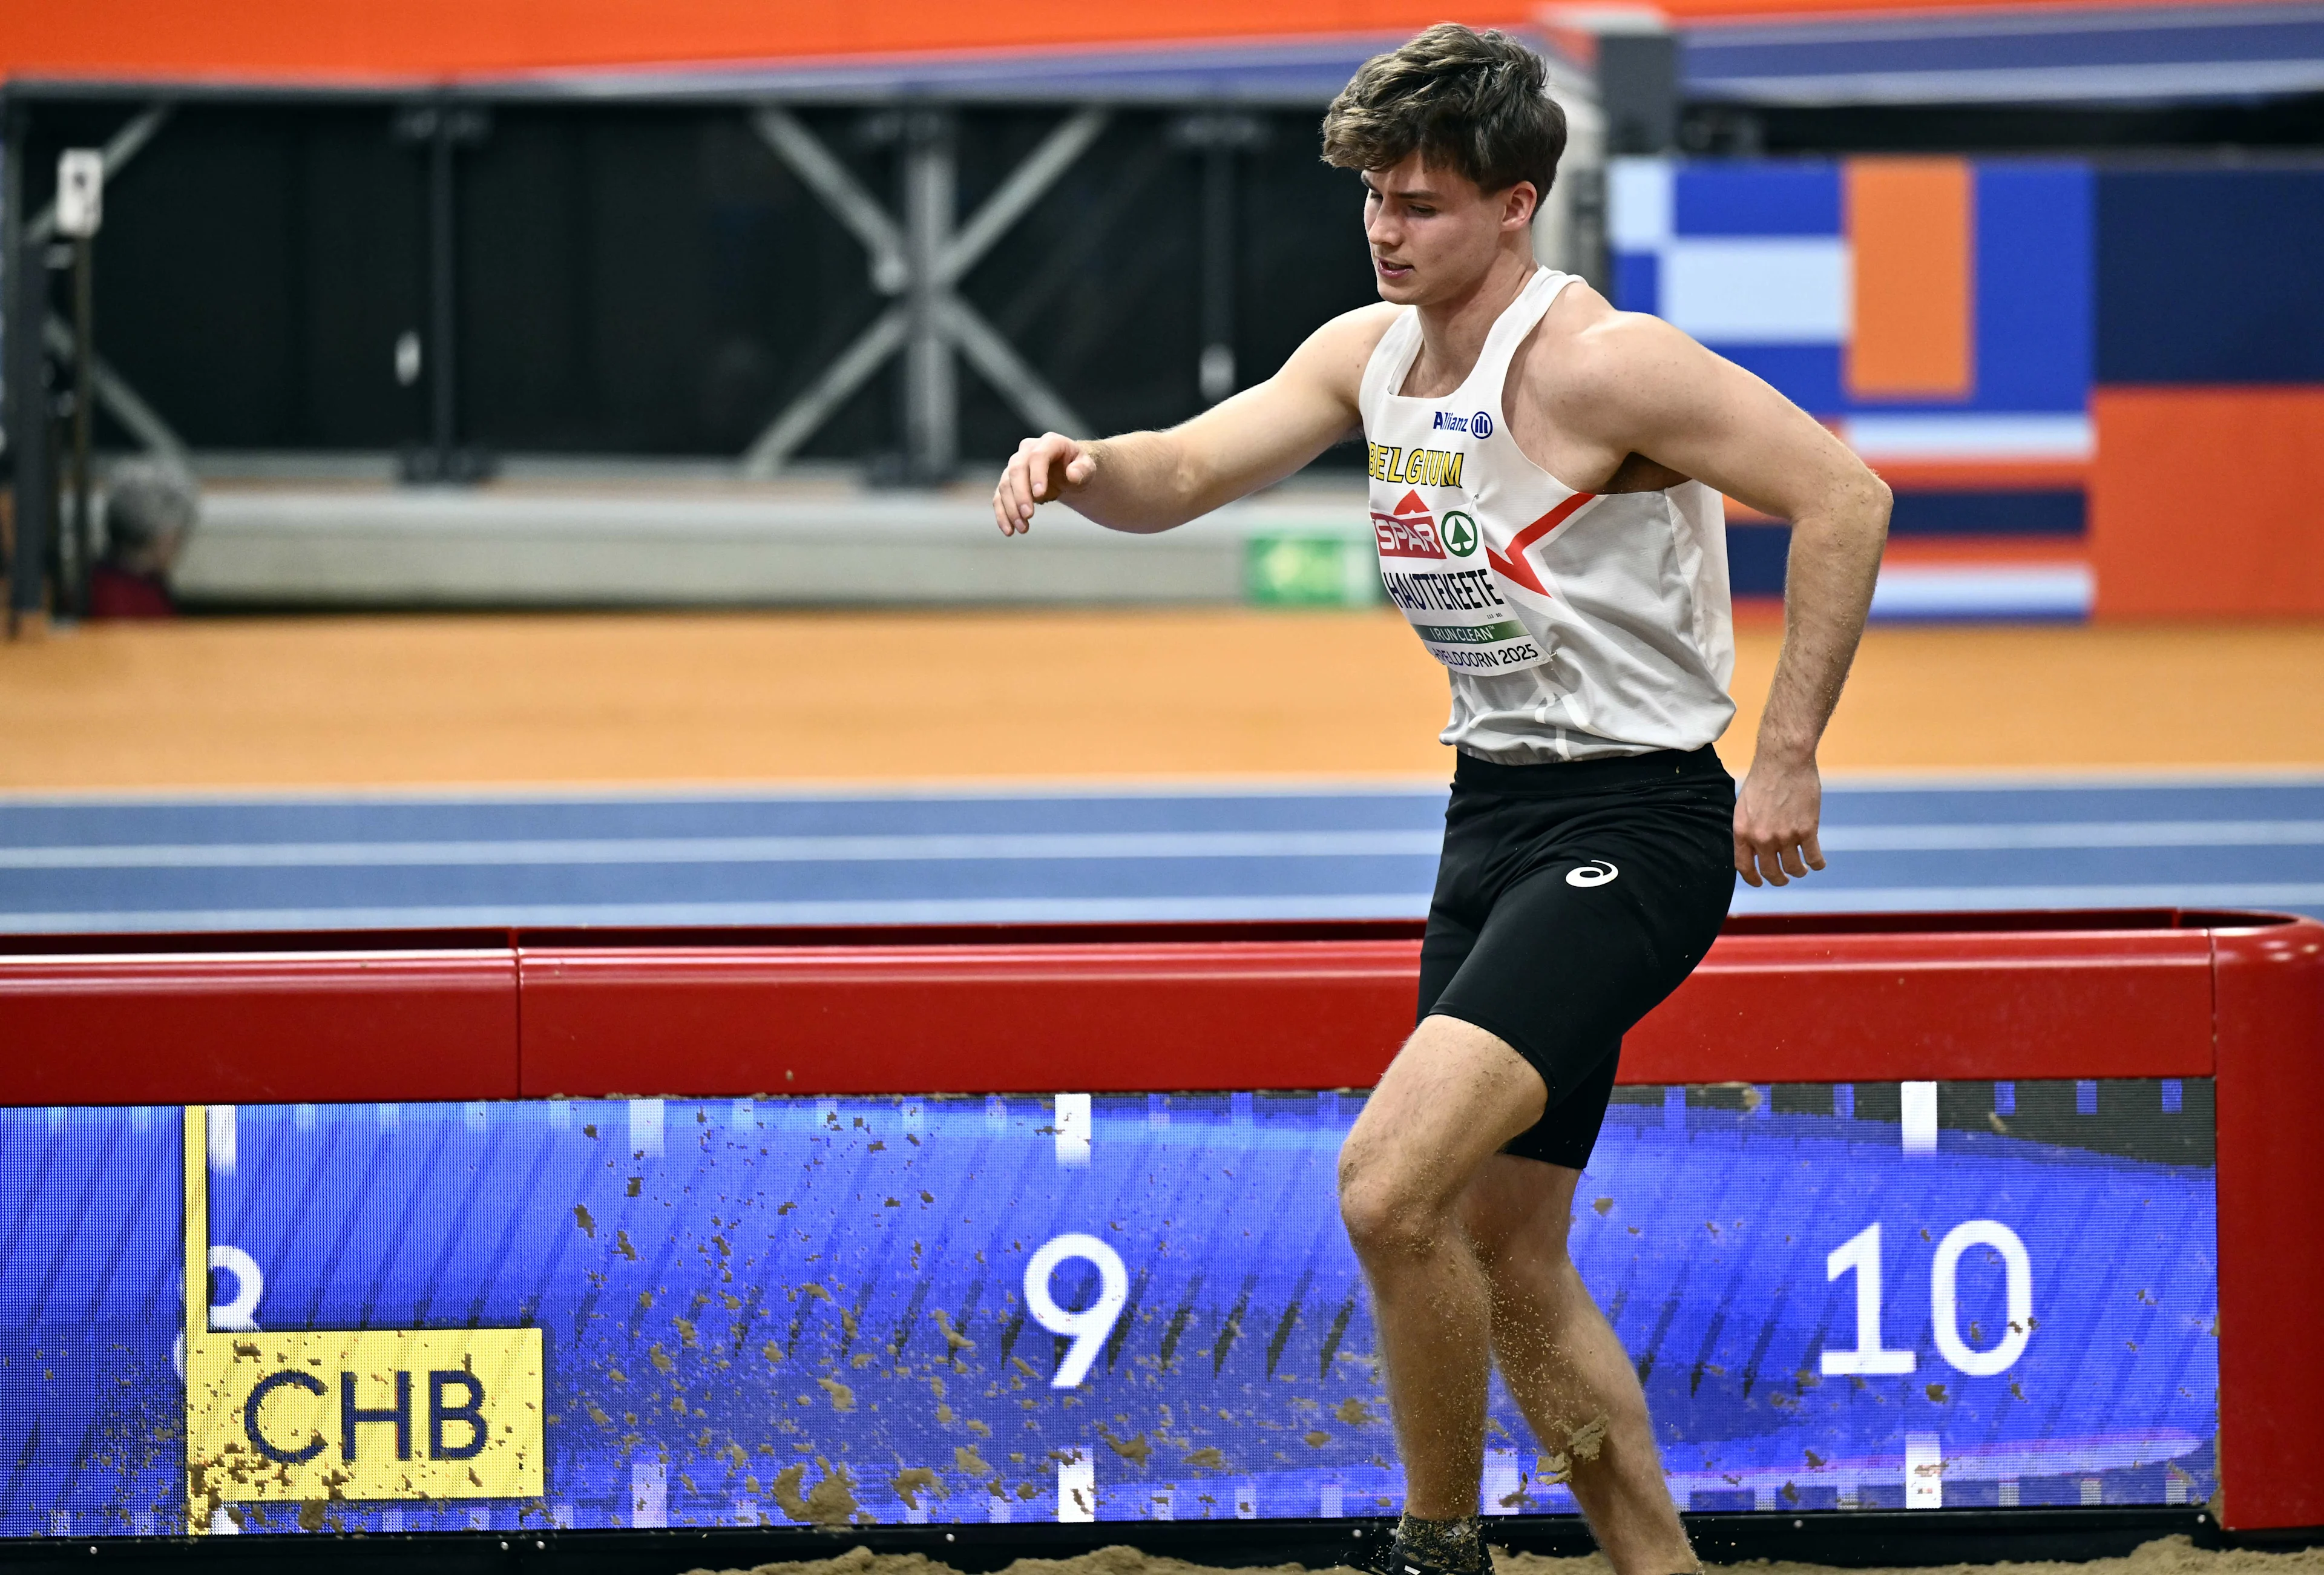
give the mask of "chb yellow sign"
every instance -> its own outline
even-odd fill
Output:
[[[540,1330],[218,1331],[209,1328],[208,1110],[190,1106],[184,1112],[185,1353],[189,1528],[206,1533],[221,1506],[240,1502],[537,1497],[543,1493],[543,1343]]]

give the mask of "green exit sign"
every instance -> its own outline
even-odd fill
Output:
[[[1255,605],[1369,607],[1383,600],[1375,553],[1370,541],[1342,534],[1275,533],[1253,535],[1246,539],[1244,577],[1246,598]]]

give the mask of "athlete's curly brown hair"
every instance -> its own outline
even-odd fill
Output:
[[[1567,138],[1564,111],[1547,95],[1545,65],[1532,51],[1499,31],[1479,32],[1446,22],[1431,27],[1401,47],[1369,60],[1332,103],[1323,121],[1323,157],[1329,164],[1360,170],[1379,170],[1397,165],[1417,149],[1431,166],[1450,166],[1489,193],[1530,180],[1540,201],[1550,190]]]

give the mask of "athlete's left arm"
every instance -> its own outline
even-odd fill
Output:
[[[1783,645],[1734,821],[1735,865],[1746,882],[1782,884],[1825,866],[1817,836],[1821,805],[1817,747],[1839,698],[1864,627],[1886,533],[1891,499],[1888,488],[1837,438],[1763,381],[1655,318],[1610,312],[1573,336],[1570,381],[1553,398],[1570,430],[1602,444],[1617,460],[1632,451],[1704,483],[1752,508],[1791,523]]]

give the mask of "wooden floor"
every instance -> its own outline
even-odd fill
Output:
[[[0,644],[0,788],[22,789],[751,782],[1049,778],[1439,775],[1450,762],[1434,737],[1445,712],[1443,679],[1392,612],[1220,612],[515,615],[276,618],[88,627],[35,643]],[[2324,622],[2288,625],[1877,629],[1869,635],[1822,757],[1838,772],[2109,768],[2324,767]],[[1740,768],[1778,645],[1776,629],[1743,631],[1736,688],[1744,708],[1721,751]]]

